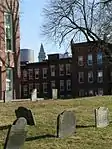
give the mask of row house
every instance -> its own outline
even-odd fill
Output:
[[[52,55],[48,55],[48,60],[42,61],[43,62],[30,63],[22,64],[21,67],[21,98],[30,98],[32,90],[36,88],[37,90],[37,95],[38,97],[51,98],[52,96],[52,89],[58,89],[58,98],[70,98],[72,94],[71,76],[71,68],[72,58],[68,56],[66,58],[65,55],[55,54],[50,54]]]
[[[86,96],[101,95],[105,94],[106,95],[111,94],[111,84],[110,80],[112,79],[111,64],[108,63],[105,53],[105,50],[104,46],[99,45],[97,42],[85,42],[83,43],[79,43],[75,44],[73,43],[71,44],[72,56],[72,93],[73,97]],[[112,46],[111,47],[112,49]]]

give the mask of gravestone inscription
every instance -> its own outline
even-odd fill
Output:
[[[63,111],[62,113],[58,115],[57,120],[57,137],[60,137],[61,138],[69,136],[76,132],[76,119],[74,113],[71,111]]]
[[[22,117],[20,118],[16,121],[15,125],[12,125],[9,130],[7,136],[4,147],[4,149],[20,149],[24,144],[26,138],[27,132],[25,128],[27,124],[27,122],[25,118]]]
[[[95,126],[98,127],[105,127],[109,125],[108,116],[108,111],[109,113],[108,108],[104,107],[100,107],[96,109],[95,110]]]
[[[26,109],[28,108],[22,107],[18,107],[17,111],[16,109],[15,112],[17,118],[23,117],[27,120],[27,124],[30,125],[35,125],[34,117],[33,116],[31,110]]]

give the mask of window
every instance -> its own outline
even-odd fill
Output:
[[[6,50],[10,50],[9,51],[13,50],[12,45],[12,25],[11,14],[7,13],[4,14],[4,18],[5,32],[5,38],[6,46]]]
[[[79,72],[79,76],[78,77],[79,83],[83,83],[84,81],[84,72]]]
[[[47,78],[48,70],[47,68],[43,68],[43,77],[44,79]]]
[[[51,89],[55,88],[56,87],[55,84],[55,80],[54,80],[52,81],[51,82]]]
[[[33,89],[33,83],[29,83],[29,95],[32,93]]]
[[[97,81],[98,83],[102,83],[103,81],[103,71],[101,70],[99,70],[97,74]]]
[[[83,97],[84,95],[84,90],[82,89],[80,90],[79,91],[79,97]]]
[[[27,71],[25,70],[23,70],[23,80],[26,81],[27,79]]]
[[[62,76],[64,75],[64,64],[60,64],[59,67],[59,75]]]
[[[92,54],[88,54],[88,60],[87,61],[88,65],[92,65],[93,63],[93,59]]]
[[[43,93],[47,93],[48,92],[47,83],[43,83]]]
[[[101,51],[97,53],[97,64],[100,65],[102,64],[102,58],[103,60],[102,52]]]
[[[39,69],[37,67],[35,70],[35,79],[39,79]]]
[[[13,81],[13,69],[11,68],[7,68],[6,73],[6,90],[8,91],[12,90],[13,86],[12,87]]]
[[[28,94],[28,90],[27,85],[23,85],[23,95],[25,98]]]
[[[55,65],[51,65],[50,68],[51,72],[51,76],[55,76]]]
[[[11,24],[11,14],[9,13],[4,13],[4,22],[6,26],[12,25]]]
[[[91,71],[89,72],[88,73],[88,81],[89,83],[93,83],[93,72]]]
[[[71,80],[67,80],[66,84],[67,82],[67,91],[71,91]]]
[[[37,93],[39,93],[40,89],[40,84],[39,83],[35,83],[35,89],[37,89]]]
[[[71,73],[71,64],[66,64],[66,75],[70,75]]]
[[[98,95],[101,96],[103,95],[103,88],[98,88]]]
[[[64,80],[60,80],[60,91],[64,91]]]
[[[78,64],[79,66],[83,66],[84,62],[83,64],[83,56],[78,56]]]
[[[89,90],[89,96],[93,96],[94,95],[93,90]]]
[[[33,69],[30,69],[28,70],[29,74],[29,80],[32,80],[33,78]]]

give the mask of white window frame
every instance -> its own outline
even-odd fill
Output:
[[[46,79],[48,74],[48,68],[44,68],[42,69],[43,71],[43,79]]]
[[[54,88],[52,89],[56,88],[56,84],[55,80],[52,80],[51,83],[51,89]]]
[[[31,94],[34,88],[33,87],[33,83],[29,83],[29,96]]]
[[[59,64],[59,74],[60,76],[64,76],[64,64]]]
[[[66,64],[66,75],[71,75],[71,64]]]
[[[51,76],[55,76],[55,65],[52,65],[50,66]]]
[[[13,47],[12,34],[12,18],[10,18],[11,20],[10,21],[10,25],[8,24],[6,24],[5,20],[5,16],[8,15],[11,17],[11,14],[6,12],[4,14],[4,20],[5,34],[5,51],[8,52],[13,52]],[[6,38],[7,40],[6,35],[6,28],[11,28],[11,39],[10,37],[11,43],[11,49],[7,49],[6,45],[7,43]]]
[[[98,70],[97,73],[97,82],[99,83],[103,83],[103,74],[103,70]],[[100,77],[100,76],[102,73],[102,77]],[[101,80],[98,78],[102,78]],[[101,74],[99,74],[100,72]]]
[[[24,69],[22,72],[23,74],[22,73],[23,77],[23,81],[27,81],[27,70]]]
[[[35,79],[39,79],[39,68],[35,68]],[[38,76],[38,77],[37,78],[37,76]]]
[[[84,72],[78,72],[78,79],[79,83],[84,83]],[[83,80],[81,81],[80,82],[81,76],[82,74],[83,78],[82,76]]]
[[[88,58],[87,62],[88,66],[94,65],[93,64],[93,55],[92,54],[88,54]]]
[[[78,64],[79,66],[83,66],[84,64],[84,60],[83,56],[78,56]]]
[[[67,80],[66,83],[67,87],[67,91],[71,91],[71,80]]]
[[[29,68],[31,69],[28,69],[28,74],[29,80],[33,80],[33,69]]]
[[[65,87],[64,89],[64,80],[60,80],[60,91],[64,91]]]
[[[97,63],[98,65],[102,65],[103,61],[103,53],[99,51],[97,53]],[[98,56],[100,52],[102,54],[100,59]],[[99,62],[100,62],[100,63],[99,64]]]
[[[25,98],[28,94],[28,86],[27,85],[23,85],[23,95]]]
[[[94,79],[93,71],[90,71],[88,72],[88,83],[93,83]],[[90,78],[92,78],[92,81],[90,81]],[[91,76],[91,77],[90,77]]]
[[[44,82],[43,85],[43,93],[46,93],[44,94],[48,93],[48,83]]]

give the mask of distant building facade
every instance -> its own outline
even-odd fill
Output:
[[[46,56],[44,49],[43,44],[41,44],[39,53],[38,58],[39,62],[41,62],[45,60]]]
[[[52,96],[52,90],[53,88],[58,89],[58,98],[70,98],[71,96],[71,62],[71,57],[67,57],[65,58],[63,54],[63,56],[59,54],[50,54],[52,55],[48,55],[48,60],[42,61],[43,62],[31,63],[27,64],[23,66],[21,66],[21,98],[30,98],[32,90],[35,88],[37,89],[37,95],[38,97],[51,98]]]
[[[97,44],[99,43],[97,42],[86,42],[82,43],[76,43],[78,44],[72,43],[71,47],[72,51],[72,92],[72,96],[75,97],[91,96],[100,95],[108,95],[112,93],[112,84],[111,86],[112,78],[112,64],[109,64],[109,63],[105,54],[105,46]],[[112,45],[108,44],[108,45],[111,51],[112,49]]]
[[[58,98],[72,98],[90,96],[103,95],[107,95],[112,94],[112,63],[109,63],[107,58],[105,54],[105,47],[103,44],[101,45],[97,42],[85,42],[81,43],[72,43],[71,46],[72,53],[72,57],[69,56],[68,53],[62,54],[52,54],[48,55],[48,60],[36,63],[30,63],[23,66],[21,66],[21,82],[22,98],[29,98],[31,95],[31,91],[35,88],[36,88],[38,93],[37,92],[38,97],[51,98],[52,96],[52,90],[53,88],[58,89]],[[112,45],[108,44],[109,49],[112,50]]]

